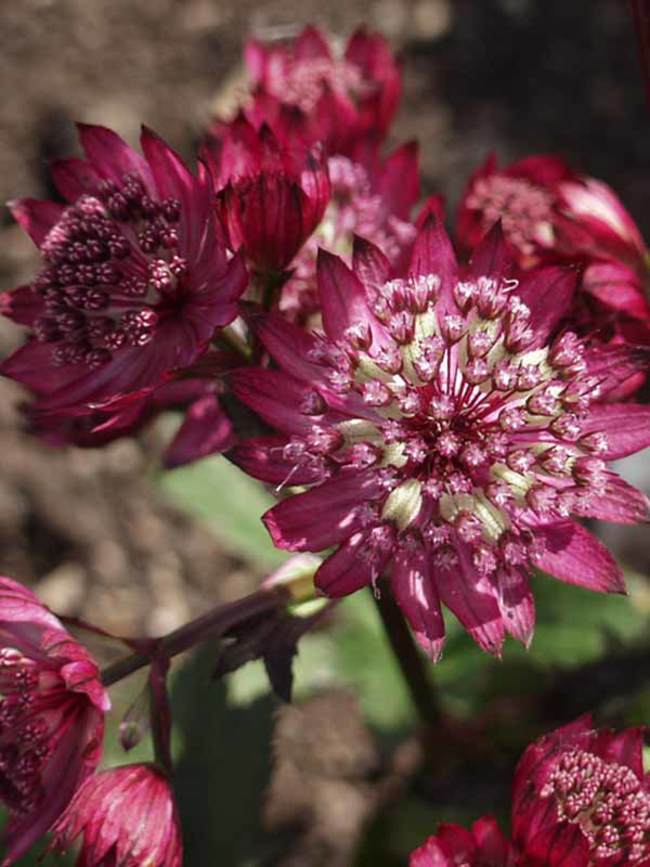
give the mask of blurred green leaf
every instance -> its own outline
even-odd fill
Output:
[[[213,682],[210,678],[217,650],[209,645],[190,659],[174,682],[172,693],[172,707],[176,723],[183,733],[182,746],[177,750],[175,785],[183,825],[187,865],[198,865],[218,863],[235,867],[273,862],[268,851],[274,844],[263,831],[261,825],[261,810],[270,775],[272,722],[277,702],[269,695],[254,699],[248,706],[234,706],[229,699],[225,681]]]
[[[285,560],[288,556],[274,547],[260,517],[275,501],[262,485],[246,475],[222,456],[215,456],[159,475],[159,483],[162,490],[176,506],[205,521],[222,543],[227,551],[244,559],[263,570],[269,570]]]

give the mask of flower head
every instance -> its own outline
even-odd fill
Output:
[[[561,181],[576,177],[564,161],[549,155],[530,156],[501,169],[497,167],[496,158],[492,155],[473,173],[468,182],[459,208],[457,230],[459,244],[466,251],[472,250],[499,219],[506,238],[512,245],[522,264],[535,263],[541,254],[554,248],[557,241],[555,222],[557,215],[557,189]]]
[[[14,864],[60,815],[86,776],[94,770],[100,758],[105,714],[110,703],[101,683],[97,666],[88,653],[30,591],[8,578],[2,577],[0,583],[0,797],[11,813],[5,836],[5,855],[2,865]]]
[[[292,43],[264,44],[255,40],[248,41],[245,51],[246,63],[253,82],[253,101],[247,112],[256,122],[267,121],[277,131],[295,135],[310,143],[323,142],[328,153],[352,155],[359,144],[369,139],[382,139],[394,115],[401,93],[401,77],[399,68],[384,37],[360,29],[354,33],[340,53],[315,26],[307,26]]]
[[[265,272],[281,272],[286,268],[322,218],[330,195],[330,187],[326,165],[319,149],[308,150],[301,144],[280,142],[265,123],[258,132],[242,115],[232,122],[215,128],[203,148],[202,157],[215,183],[219,213],[226,231],[231,249],[236,250],[242,245],[248,258],[256,269]]]
[[[80,867],[181,867],[183,859],[182,840],[179,820],[173,794],[167,778],[152,765],[141,764],[120,767],[94,774],[88,778],[53,829],[52,848],[64,852],[81,836],[81,849],[76,864]]]
[[[234,459],[252,475],[274,484],[309,486],[309,491],[286,498],[263,518],[277,547],[295,551],[317,551],[337,546],[316,573],[316,585],[325,595],[344,596],[388,573],[392,590],[423,646],[436,658],[445,638],[440,601],[451,609],[483,648],[498,653],[506,631],[528,644],[533,633],[534,607],[527,577],[534,564],[563,580],[601,591],[623,591],[622,575],[607,549],[571,517],[585,515],[630,523],[648,516],[647,499],[608,470],[604,460],[632,453],[650,442],[649,410],[642,406],[597,403],[600,397],[634,366],[628,350],[594,352],[571,332],[557,334],[557,326],[572,301],[574,277],[563,268],[541,269],[512,281],[503,240],[497,228],[477,250],[467,273],[460,273],[445,231],[430,217],[417,240],[406,276],[388,280],[389,262],[372,244],[357,241],[351,270],[336,256],[320,253],[319,282],[324,334],[309,334],[273,315],[257,325],[260,338],[279,369],[247,369],[234,374],[233,391],[279,433],[243,443],[233,451]]]
[[[53,178],[69,205],[25,199],[12,203],[13,214],[41,250],[44,265],[32,283],[8,294],[3,300],[4,313],[30,329],[29,340],[0,366],[0,372],[25,384],[37,395],[39,411],[80,413],[121,405],[154,390],[180,370],[188,369],[207,348],[216,328],[227,324],[236,316],[238,299],[247,284],[240,258],[229,259],[218,232],[208,184],[193,177],[176,153],[146,128],[141,140],[144,157],[130,148],[116,134],[102,127],[79,125],[86,160],[70,159],[54,165]]]
[[[650,268],[646,246],[637,226],[613,190],[601,181],[577,175],[564,163],[552,156],[532,156],[498,170],[494,157],[490,157],[470,178],[460,207],[457,226],[458,242],[466,252],[472,249],[497,220],[501,221],[504,233],[516,253],[520,267],[527,268],[542,262],[574,261],[581,264],[583,273],[572,317],[584,333],[598,331],[605,340],[613,338],[650,345],[650,308],[647,292],[650,281]]]
[[[516,772],[513,797],[513,836],[533,865],[542,864],[551,867],[570,864],[576,867],[618,867],[624,865],[647,865],[650,861],[650,784],[642,768],[643,731],[638,729],[629,729],[620,733],[593,729],[591,719],[584,717],[539,739],[526,750]]]
[[[513,846],[500,830],[494,818],[487,816],[475,821],[470,832],[455,824],[441,824],[435,836],[429,837],[423,845],[411,853],[409,867],[454,867],[458,865],[465,867],[516,867],[520,864]]]

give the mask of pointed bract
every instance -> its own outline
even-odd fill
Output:
[[[53,829],[52,849],[64,853],[79,839],[81,846],[76,864],[80,867],[143,867],[183,867],[183,850],[180,823],[170,783],[163,774],[152,765],[140,764],[118,767],[95,774],[88,778]]]

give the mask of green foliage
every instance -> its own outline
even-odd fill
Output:
[[[261,485],[250,478],[220,455],[159,475],[160,487],[175,505],[191,514],[204,520],[219,539],[229,553],[241,556],[245,561],[262,570],[267,570],[286,560],[286,554],[275,549],[260,519],[261,515],[274,503],[274,499]]]

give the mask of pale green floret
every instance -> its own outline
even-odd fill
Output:
[[[353,419],[341,422],[337,426],[338,431],[342,434],[347,445],[352,445],[359,442],[369,442],[375,444],[380,444],[384,441],[381,433],[374,423],[363,419]]]
[[[504,464],[495,464],[490,469],[491,476],[496,480],[505,482],[511,489],[515,495],[522,498],[526,496],[534,482],[533,476],[523,475],[512,470]]]
[[[383,455],[382,466],[392,466],[398,468],[402,467],[408,462],[408,458],[404,452],[404,443],[392,443],[385,446]]]
[[[475,513],[483,525],[487,538],[493,541],[497,541],[502,534],[508,527],[508,522],[504,513],[495,506],[481,493],[477,491],[476,498]]]
[[[415,479],[409,479],[393,490],[385,501],[381,516],[383,520],[393,520],[399,530],[403,531],[410,526],[417,517],[420,511],[422,503],[421,482]]]

